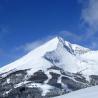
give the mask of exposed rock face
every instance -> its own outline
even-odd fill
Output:
[[[82,83],[77,81],[77,83],[75,80],[71,79],[68,77],[62,77],[62,82],[67,85],[69,89],[74,90],[78,90],[78,89],[87,87],[87,85],[85,83],[84,85],[82,81]]]
[[[28,79],[30,81],[34,81],[36,83],[44,83],[44,81],[48,79],[47,75],[41,70],[40,70],[36,72]]]
[[[98,76],[93,76],[95,75],[90,76],[91,80],[90,84],[82,74],[66,72],[62,69],[58,67],[54,66],[51,66],[53,67],[47,69],[47,71],[39,70],[28,77],[26,77],[28,74],[29,68],[28,70],[24,70],[16,71],[12,73],[11,73],[5,77],[1,77],[0,80],[0,98],[47,98],[56,96],[76,90],[87,87],[91,85],[93,85],[98,84]]]

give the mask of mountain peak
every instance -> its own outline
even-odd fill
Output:
[[[48,60],[43,57],[48,53],[48,55],[46,55],[50,58],[48,59],[61,61],[57,63],[59,64],[57,65],[62,66],[62,65],[64,66],[66,62],[66,65],[69,65],[67,66],[71,65],[71,62],[68,62],[68,58],[66,58],[67,56],[72,59],[72,58],[77,59],[73,56],[75,56],[75,54],[79,54],[87,52],[85,50],[87,49],[83,48],[83,50],[80,46],[73,44],[72,44],[69,42],[65,41],[62,37],[58,36],[56,37],[55,37],[49,41],[45,43],[37,48],[33,50],[26,55],[19,59],[13,62],[12,63],[5,66],[1,68],[0,69],[0,73],[4,73],[12,70],[28,69],[32,68],[30,69],[34,69],[34,71],[39,69],[40,70],[41,68],[45,68],[44,69],[49,67],[55,64],[53,63],[52,63]],[[72,60],[73,62],[76,60]],[[78,48],[76,48],[77,46]],[[75,50],[77,49],[77,51]]]
[[[5,67],[0,68],[0,73],[4,73],[14,69],[18,68],[22,69],[20,68],[25,69],[33,67],[31,66],[33,65],[37,65],[37,64],[40,60],[40,63],[44,64],[42,63],[47,61],[43,61],[43,59],[42,59],[46,52],[52,51],[56,49],[58,45],[58,44],[60,41],[60,37],[54,37],[54,38],[45,43],[37,48],[33,50],[26,55],[15,61],[9,64],[4,66]],[[24,66],[23,68],[21,67]]]

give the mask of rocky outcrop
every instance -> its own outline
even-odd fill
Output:
[[[31,89],[33,88],[28,88],[24,86],[20,87],[19,87],[15,89],[14,89],[6,96],[4,97],[6,98],[42,98],[41,95],[41,90],[39,88],[35,88]],[[37,97],[35,97],[35,96],[36,96]]]
[[[36,72],[27,80],[32,81],[36,83],[44,83],[44,81],[48,79],[47,75],[41,70],[40,70]]]
[[[93,75],[89,77],[91,78],[91,80],[90,84],[83,75],[78,73],[73,73],[67,72],[60,68],[55,66],[53,66],[49,68],[48,67],[47,71],[39,70],[31,75],[28,76],[28,71],[31,69],[25,70],[16,71],[12,73],[9,74],[9,75],[0,78],[0,98],[47,98],[61,95],[69,92],[72,91],[87,87],[93,85],[98,84],[98,76]],[[46,89],[46,93],[45,91]]]

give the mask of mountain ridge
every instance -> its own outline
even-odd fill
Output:
[[[69,51],[69,52],[74,54],[73,52],[73,49],[72,48],[76,49],[76,48],[79,48],[79,47],[81,48],[79,45],[76,45],[74,46],[74,44],[69,43],[70,42],[64,41],[63,38],[60,37],[55,37],[55,38],[53,38],[53,39],[45,43],[46,43],[36,49],[33,50],[25,56],[24,56],[21,58],[7,65],[5,65],[4,67],[0,68],[0,73],[2,70],[4,68],[4,70],[9,68],[4,68],[5,66],[9,66],[10,69],[10,66],[13,67],[14,70],[15,68],[18,64],[22,63],[21,65],[25,64],[26,62],[30,62],[26,60],[30,60],[31,59],[35,61],[36,58],[42,57],[47,52],[54,50],[57,48],[58,44],[62,43],[62,45],[65,45],[66,46],[65,48],[67,49],[67,51]],[[84,51],[89,51],[89,49],[85,48],[82,47],[82,49],[84,49]],[[72,47],[72,45],[75,47]],[[33,57],[33,55],[36,57]],[[10,70],[12,70],[11,68]],[[6,70],[9,71],[9,70]],[[27,59],[27,58],[29,58]],[[69,49],[69,50],[68,49]],[[76,54],[76,53],[75,53]],[[31,58],[32,57],[32,58]],[[34,58],[35,58],[35,59]]]

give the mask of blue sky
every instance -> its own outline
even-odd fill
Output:
[[[27,53],[32,49],[33,49],[47,41],[52,38],[56,36],[63,36],[65,40],[67,40],[73,43],[75,43],[88,47],[92,49],[98,49],[97,43],[98,41],[98,28],[97,30],[98,24],[98,11],[97,13],[98,5],[98,0],[0,0],[0,66],[2,66],[13,61]]]

